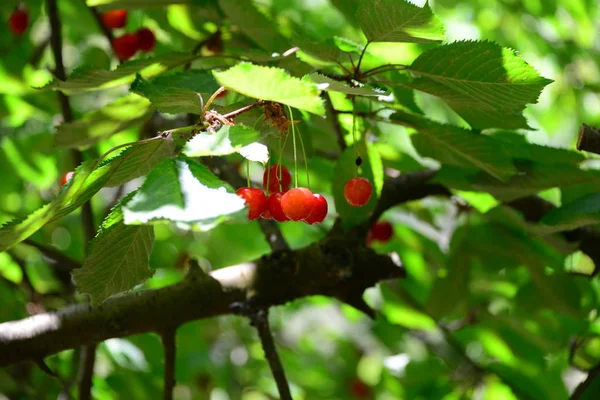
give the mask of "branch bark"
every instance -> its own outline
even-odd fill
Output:
[[[173,391],[176,384],[175,373],[176,347],[176,329],[169,329],[162,334],[161,337],[165,355],[164,368],[164,391],[163,396],[164,400],[173,400]]]
[[[586,379],[578,385],[573,393],[570,398],[570,400],[577,400],[581,398],[585,393],[589,386],[591,386],[594,381],[595,380],[600,378],[600,365],[598,365],[591,370],[590,370]]]

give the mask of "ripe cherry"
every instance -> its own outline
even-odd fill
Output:
[[[244,187],[237,190],[236,192],[239,196],[245,200],[245,204],[249,207],[248,216],[249,220],[255,220],[259,218],[266,208],[267,200],[263,190],[256,188]]]
[[[350,384],[350,391],[355,399],[365,399],[369,397],[370,393],[370,388],[363,382],[357,379],[353,379]]]
[[[103,13],[101,18],[104,25],[108,28],[113,29],[118,28],[122,28],[126,25],[127,21],[128,11],[123,9],[116,9],[118,10],[113,10]]]
[[[114,38],[112,44],[115,53],[120,60],[124,61],[132,57],[137,52],[139,45],[138,39],[136,35],[127,33],[119,37]]]
[[[216,97],[219,98],[223,98],[227,96],[228,92],[227,90],[223,90],[223,91],[219,93]]]
[[[291,181],[291,175],[288,169],[284,166],[277,164],[265,170],[263,176],[263,186],[268,193],[287,192],[289,188]]]
[[[288,216],[283,212],[281,201],[284,193],[278,192],[276,193],[272,193],[267,199],[267,207],[270,214],[273,219],[279,222],[284,222],[289,221]]]
[[[392,238],[393,234],[393,227],[391,223],[387,221],[379,221],[372,226],[368,234],[367,239],[368,244],[374,241],[379,241],[383,243],[387,242]]]
[[[71,179],[75,172],[71,171],[69,172],[68,172],[62,176],[60,182],[61,186],[63,186]]]
[[[264,219],[273,219],[273,218],[268,208],[268,197],[267,200],[267,207],[262,213],[260,217]]]
[[[9,18],[8,24],[10,29],[12,33],[19,36],[25,33],[29,24],[29,14],[26,8],[18,8],[13,11]]]
[[[318,194],[313,194],[313,200],[314,204],[313,209],[309,215],[309,216],[304,219],[305,223],[312,225],[320,223],[324,220],[327,214],[328,209],[328,205],[326,199],[322,195]]]
[[[135,33],[138,39],[138,43],[139,49],[145,52],[151,52],[154,48],[156,43],[156,39],[154,33],[148,28],[141,28]]]
[[[363,206],[368,202],[371,197],[372,193],[372,186],[369,180],[362,178],[351,178],[346,184],[344,190],[344,194],[345,198],[350,205],[357,207]]]
[[[294,221],[302,220],[308,217],[314,208],[314,200],[312,192],[306,188],[294,188],[284,193],[281,199],[281,205],[284,212],[287,217]]]

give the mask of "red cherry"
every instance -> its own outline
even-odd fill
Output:
[[[270,214],[273,219],[279,222],[284,222],[289,221],[289,219],[282,209],[281,201],[284,193],[278,192],[270,195],[267,199],[267,204],[268,210]]]
[[[223,90],[223,91],[219,93],[216,97],[217,98],[225,98],[223,97],[227,96],[228,92],[227,90]]]
[[[284,166],[278,164],[272,166],[264,171],[263,178],[263,186],[268,193],[287,192],[289,188],[291,181],[291,175],[288,169]]]
[[[372,186],[369,180],[362,178],[351,178],[346,184],[344,190],[344,194],[345,198],[350,205],[357,207],[363,206],[368,202],[371,197],[372,191]]]
[[[313,194],[313,200],[314,204],[312,212],[310,213],[308,217],[304,219],[305,223],[312,225],[320,223],[324,220],[327,214],[328,209],[328,205],[326,199],[322,195],[318,194]]]
[[[127,33],[119,37],[114,38],[112,44],[115,53],[120,60],[124,61],[132,57],[137,51],[139,47],[138,39],[136,35]]]
[[[29,12],[25,9],[16,9],[10,16],[8,21],[9,27],[12,33],[19,36],[25,33],[29,24]]]
[[[294,188],[284,193],[281,199],[281,206],[286,216],[292,220],[297,221],[302,220],[308,217],[312,211],[314,206],[314,200],[312,192],[306,188]]]
[[[391,223],[387,221],[381,221],[374,224],[371,228],[369,232],[367,242],[369,243],[372,241],[379,241],[383,243],[387,242],[392,238],[393,234],[393,227]]]
[[[248,218],[251,220],[255,220],[259,218],[266,208],[266,197],[264,193],[261,189],[255,188],[244,187],[237,190],[236,192],[239,196],[245,200],[245,204],[249,207]]]
[[[140,28],[136,33],[138,40],[139,47],[142,51],[147,52],[151,52],[154,48],[156,43],[156,39],[154,33],[148,28]]]
[[[350,391],[355,399],[364,399],[369,397],[370,393],[370,388],[363,382],[357,379],[354,379],[350,384]]]
[[[72,171],[68,172],[62,176],[60,182],[61,186],[65,185],[72,177],[75,174],[73,173],[75,172]]]
[[[264,219],[273,219],[273,218],[268,208],[268,197],[267,200],[267,207],[262,213],[260,217]]]
[[[126,25],[127,21],[128,11],[123,9],[116,9],[118,10],[113,10],[103,13],[101,18],[104,25],[108,28],[113,29],[118,28],[122,28]]]

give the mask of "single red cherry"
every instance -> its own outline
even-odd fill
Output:
[[[104,25],[108,28],[113,29],[118,28],[122,28],[126,25],[127,21],[128,11],[123,9],[116,9],[118,10],[113,10],[103,13],[101,18]]]
[[[281,206],[286,216],[293,221],[299,221],[304,219],[310,215],[314,207],[314,200],[312,192],[309,189],[300,187],[301,188],[294,188],[284,193],[281,199]]]
[[[273,219],[273,218],[268,208],[268,197],[267,200],[267,207],[262,213],[260,217],[264,219]]]
[[[115,53],[120,60],[124,61],[132,57],[136,53],[139,48],[139,43],[138,39],[136,35],[129,33],[127,33],[119,37],[114,38],[112,44]]]
[[[151,52],[154,48],[156,43],[156,39],[154,33],[148,28],[141,28],[135,33],[138,39],[138,43],[139,49],[145,52]]]
[[[288,192],[291,181],[291,175],[288,169],[284,166],[278,164],[272,166],[264,171],[263,178],[263,188],[269,192],[267,193]]]
[[[273,193],[267,197],[267,207],[270,214],[273,219],[279,222],[283,222],[290,221],[288,217],[284,212],[282,208],[281,201],[282,201],[283,193],[282,192]]]
[[[309,215],[309,216],[304,219],[305,223],[312,225],[320,223],[324,220],[327,214],[328,209],[328,205],[326,199],[322,195],[318,194],[313,194],[313,200],[314,204],[313,209]]]
[[[69,172],[68,172],[62,176],[60,182],[61,186],[63,186],[71,179],[75,172],[71,171]]]
[[[345,198],[350,205],[357,207],[363,206],[368,202],[371,197],[372,193],[372,186],[369,180],[362,178],[351,178],[346,184],[344,190],[344,194]]]
[[[244,187],[237,190],[236,192],[239,196],[245,200],[245,204],[249,207],[248,218],[251,220],[255,220],[259,218],[266,208],[267,201],[266,197],[264,193],[261,189],[255,188]]]
[[[350,391],[355,399],[365,399],[369,397],[370,393],[370,389],[368,385],[367,385],[363,382],[357,379],[353,379],[351,383],[350,384]]]
[[[9,18],[8,24],[10,29],[12,33],[19,36],[25,33],[29,24],[29,14],[26,8],[18,8],[13,11]]]
[[[371,228],[368,235],[367,239],[367,243],[370,243],[372,241],[379,241],[383,243],[387,242],[392,238],[393,234],[393,227],[391,223],[387,221],[381,221],[374,224]]]

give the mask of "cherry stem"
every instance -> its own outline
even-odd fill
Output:
[[[306,174],[307,183],[307,187],[310,191],[310,180],[308,167],[308,163],[305,149],[303,141],[302,134],[299,133],[299,137],[301,146],[302,152],[304,159],[305,168]]]
[[[353,113],[352,116],[352,128],[353,146],[355,150],[356,157],[357,159],[360,155],[359,154],[356,137],[356,104],[355,98],[352,98]],[[358,175],[358,169],[359,167],[357,166],[355,174]]]
[[[294,160],[294,169],[295,187],[298,187],[298,177],[297,156],[296,134],[294,123],[293,114],[292,110],[290,106],[287,106],[290,116],[292,135],[293,142]]]
[[[205,114],[209,107],[219,94],[226,90],[225,87],[221,86],[220,88],[215,91],[204,106],[201,113],[201,119],[202,121]]]
[[[250,182],[250,164],[249,160],[246,160],[246,169],[247,187],[251,187]]]

